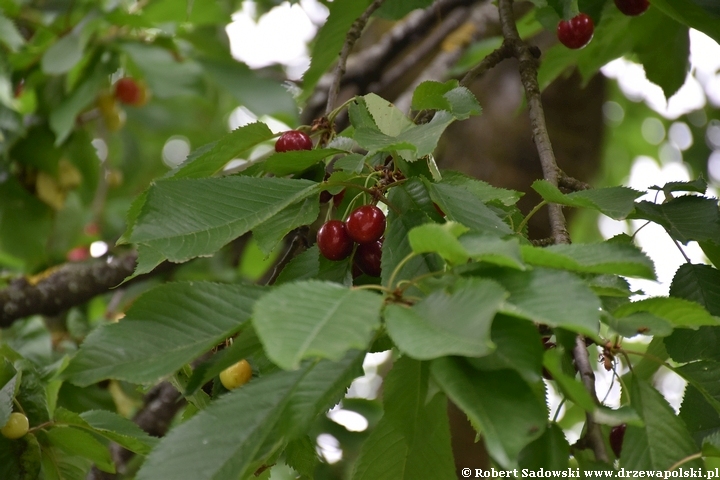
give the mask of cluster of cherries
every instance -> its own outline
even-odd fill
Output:
[[[362,272],[370,276],[380,276],[381,270],[381,252],[383,240],[382,236],[386,226],[386,219],[384,213],[376,205],[364,205],[352,211],[345,222],[338,220],[330,220],[322,225],[317,234],[317,243],[321,254],[329,260],[338,261],[348,258],[352,254],[354,246],[358,244],[354,257],[354,265]],[[300,131],[292,130],[283,133],[275,143],[275,152],[284,152],[298,150],[311,150],[313,145],[312,141],[308,135]],[[320,200],[325,203],[334,197],[334,204],[340,203],[344,195],[344,190],[334,196],[326,191],[321,194]]]
[[[557,30],[557,37],[562,44],[571,49],[580,49],[587,45],[593,37],[594,29],[594,25],[592,20],[586,13],[580,13],[569,20],[562,20],[558,23]],[[635,16],[640,15],[648,9],[649,5],[648,0],[614,0],[616,6],[622,13],[628,16]]]
[[[364,205],[351,212],[346,221],[330,220],[322,225],[317,234],[317,243],[321,254],[328,259],[335,261],[343,260],[351,255],[354,245],[358,244],[354,257],[354,264],[364,273],[370,276],[380,276],[381,270],[381,253],[383,240],[382,236],[386,227],[386,219],[384,213],[375,205]]]

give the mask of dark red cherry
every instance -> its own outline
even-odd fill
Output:
[[[318,247],[322,255],[327,258],[334,261],[345,259],[351,254],[353,247],[353,241],[349,236],[344,223],[338,220],[330,220],[321,226],[317,234],[317,241]]]
[[[379,240],[385,231],[386,223],[386,219],[384,214],[377,206],[371,205],[364,205],[354,210],[347,218],[346,223],[348,233],[353,240],[360,244],[369,243]]]
[[[370,276],[379,277],[381,273],[381,260],[383,239],[381,239],[376,241],[359,245],[354,256],[354,263],[359,267],[361,271]]]
[[[557,30],[557,36],[562,44],[571,49],[579,49],[587,45],[592,38],[594,30],[594,25],[592,19],[584,13],[580,13],[568,21],[562,20],[558,23]]]
[[[335,206],[339,205],[342,201],[344,197],[345,193],[345,189],[334,195],[333,195],[328,191],[326,190],[320,193],[320,203],[328,203],[332,199]]]
[[[312,141],[308,135],[303,132],[296,130],[292,130],[285,132],[280,136],[276,142],[275,147],[275,152],[282,152],[300,150],[311,150],[313,146]]]
[[[648,0],[614,0],[617,7],[622,13],[628,16],[636,16],[640,15],[645,12],[649,8],[649,4]]]
[[[616,457],[620,457],[622,446],[626,428],[626,424],[622,424],[611,428],[609,437],[610,445]]]

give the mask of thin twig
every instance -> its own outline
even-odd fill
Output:
[[[330,113],[335,107],[339,92],[340,82],[345,72],[347,60],[348,56],[354,45],[359,38],[370,16],[376,10],[381,6],[384,0],[375,0],[353,24],[347,34],[345,42],[341,51],[339,59],[333,74],[333,80],[329,89],[328,98],[326,109],[326,115]]]
[[[504,60],[513,56],[512,48],[507,43],[503,43],[500,47],[489,54],[478,64],[467,72],[460,82],[460,85],[467,87],[477,78],[496,66]]]
[[[287,264],[294,258],[308,248],[309,242],[307,237],[308,233],[308,227],[300,227],[295,232],[289,242],[289,245],[282,257],[277,262],[272,270],[272,272],[267,278],[263,278],[257,283],[267,285],[273,285]]]
[[[593,400],[595,404],[599,404],[595,389],[595,376],[592,366],[590,362],[586,344],[582,335],[576,336],[576,343],[573,352],[576,366],[581,377],[581,381]],[[588,445],[591,447],[595,454],[596,460],[600,461],[609,462],[609,458],[606,451],[601,429],[599,424],[595,423],[590,412],[586,412],[586,437]]]
[[[537,75],[538,61],[536,57],[536,50],[531,48],[521,40],[515,22],[513,11],[512,0],[500,0],[498,7],[504,40],[513,50],[514,56],[518,59],[521,81],[525,89],[533,138],[539,156],[544,178],[554,186],[558,185],[559,171],[547,130]],[[560,205],[552,203],[549,207],[551,234],[556,244],[566,244],[570,243],[565,219]]]
[[[563,170],[559,171],[558,186],[563,187],[569,190],[574,191],[579,191],[593,189],[590,185],[566,174]]]

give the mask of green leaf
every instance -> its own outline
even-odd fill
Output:
[[[476,197],[484,203],[493,202],[498,202],[504,205],[509,206],[515,205],[524,193],[513,190],[495,187],[486,182],[470,177],[460,172],[443,170],[443,180],[439,183],[452,185],[463,188],[469,191]]]
[[[701,392],[707,401],[720,413],[720,362],[716,361],[704,360],[686,364],[679,367],[675,371]]]
[[[115,466],[107,447],[102,444],[93,436],[81,430],[71,427],[57,427],[48,429],[46,433],[51,443],[62,450],[71,455],[77,455],[89,459],[102,471],[111,473],[115,473]]]
[[[697,389],[691,384],[687,384],[678,417],[684,422],[697,445],[701,445],[704,438],[716,433],[720,433],[720,415],[717,411]]]
[[[655,279],[654,265],[650,258],[638,248],[630,244],[612,243],[605,242],[592,244],[553,245],[543,248],[526,245],[521,246],[524,261],[530,264],[579,272],[612,274],[651,279]]]
[[[12,440],[0,435],[0,478],[11,480],[37,480],[40,476],[40,466],[41,448],[34,434],[29,434],[19,439]]]
[[[303,76],[303,92],[298,100],[303,104],[312,94],[319,79],[336,59],[341,50],[347,34],[352,24],[365,10],[370,3],[369,0],[342,0],[327,4],[329,12],[327,20],[320,29],[316,37],[310,54],[311,62],[310,66]]]
[[[678,181],[668,182],[661,187],[657,186],[652,186],[648,188],[651,190],[656,190],[663,191],[666,196],[671,196],[672,193],[677,192],[694,192],[704,194],[707,190],[707,183],[704,178],[701,176],[695,180],[689,181]]]
[[[311,440],[307,435],[289,442],[284,452],[286,464],[303,476],[307,478],[312,478],[316,467],[320,460],[316,451],[316,443]]]
[[[25,44],[25,40],[22,35],[18,30],[13,21],[0,13],[0,43],[4,44],[11,52],[16,52]]]
[[[380,132],[376,129],[356,126],[354,138],[360,146],[368,150],[368,154],[379,152],[407,151],[412,152],[411,157],[405,159],[411,161],[432,154],[442,133],[455,120],[450,113],[443,111],[438,111],[429,123],[421,125],[416,125],[404,130],[397,135],[388,135]]]
[[[631,387],[631,394],[632,404],[644,421],[644,427],[628,425],[624,439],[622,453],[620,459],[620,466],[630,470],[665,470],[678,461],[696,453],[698,450],[682,420],[676,416],[674,412],[663,396],[648,383],[638,378],[634,378]],[[703,463],[699,460],[694,460],[683,464],[683,468],[699,468]]]
[[[693,301],[705,307],[709,313],[716,316],[720,316],[720,271],[708,265],[685,263],[678,268],[672,281],[670,288],[670,296]]]
[[[667,352],[671,358],[677,362],[688,362],[696,360],[713,360],[720,361],[720,326],[714,327],[701,327],[696,330],[682,329],[677,329],[669,336],[663,339]]]
[[[275,286],[294,281],[303,280],[312,278],[316,278],[319,272],[320,264],[320,254],[317,245],[314,246],[301,253],[291,260],[282,271],[275,282]]]
[[[45,51],[41,59],[41,67],[43,72],[49,75],[58,75],[69,72],[82,58],[84,47],[79,31],[72,31],[58,40]]]
[[[204,179],[185,179],[159,182],[150,187],[144,205],[130,236],[130,241],[148,246],[173,262],[182,262],[194,257],[212,254],[225,244],[267,220],[288,206],[313,194],[316,190],[315,184],[306,180],[298,180],[275,178],[223,177]]]
[[[486,279],[469,279],[457,283],[451,291],[437,290],[411,308],[397,305],[388,305],[385,310],[385,319],[388,332],[399,349],[415,359],[426,360],[448,355],[458,355],[472,357],[477,357],[489,354],[494,346],[490,339],[490,329],[495,314],[507,295],[506,291],[496,283]]]
[[[712,14],[707,10],[702,8],[691,0],[654,0],[651,6],[660,10],[664,13],[678,22],[700,31],[704,33],[720,43],[720,16],[716,14]]]
[[[608,315],[603,315],[602,320],[615,331],[623,336],[630,338],[638,334],[656,337],[666,337],[672,334],[674,330],[673,325],[668,321],[647,312],[639,312],[618,319]]]
[[[525,381],[514,370],[504,370],[489,372],[483,372],[472,369],[463,359],[444,357],[433,361],[431,367],[433,377],[440,387],[457,406],[467,414],[472,423],[483,436],[488,452],[500,466],[507,469],[517,467],[517,457],[524,447],[541,436],[546,428],[547,418],[546,408]]]
[[[383,400],[385,413],[362,447],[352,475],[352,480],[393,480],[429,478],[436,479],[456,479],[452,457],[449,424],[447,414],[447,401],[443,395],[435,395],[428,400],[428,364],[413,361],[406,357],[401,357],[393,366],[385,381]]]
[[[417,253],[437,253],[451,264],[461,264],[467,262],[469,255],[465,250],[458,240],[458,236],[464,233],[468,230],[466,226],[453,222],[447,222],[443,224],[428,223],[414,228],[408,233],[408,238],[413,251]]]
[[[635,199],[643,195],[643,193],[627,187],[615,187],[587,190],[565,194],[545,180],[536,180],[531,187],[538,192],[547,202],[573,207],[594,209],[614,219],[619,220],[625,219],[635,208]]]
[[[703,456],[707,456],[720,457],[720,432],[717,432],[703,439],[702,450]]]
[[[702,241],[698,242],[705,255],[716,268],[720,268],[720,244],[716,242],[710,241]]]
[[[464,187],[440,183],[441,184],[429,184],[428,189],[433,199],[446,214],[449,219],[456,221],[474,230],[484,233],[490,233],[496,235],[508,235],[514,233],[508,225],[480,200]]]
[[[526,267],[522,260],[519,241],[517,237],[513,237],[507,240],[502,239],[490,234],[482,234],[472,232],[459,236],[459,241],[469,256],[477,260],[501,266],[525,271]]]
[[[414,126],[413,122],[402,112],[398,109],[393,104],[373,93],[371,93],[357,99],[360,104],[363,104],[372,118],[374,123],[379,131],[388,136],[398,136],[404,131]]]
[[[675,198],[665,203],[660,204],[644,201],[638,203],[633,218],[639,218],[649,220],[659,224],[667,231],[672,238],[686,244],[691,240],[702,241],[712,241],[720,238],[720,214],[717,200],[703,197],[689,195]]]
[[[298,227],[310,224],[318,218],[319,210],[319,203],[315,197],[311,197],[287,207],[269,219],[253,229],[253,235],[260,249],[265,255],[269,255],[278,245],[282,240],[286,234]]]
[[[15,371],[10,362],[3,358],[1,366],[3,377],[12,372],[12,375],[9,379],[0,389],[0,425],[5,425],[13,411],[13,401],[15,397],[15,393],[20,377]]]
[[[536,471],[541,469],[550,470],[563,470],[568,468],[568,459],[570,455],[570,447],[561,428],[556,423],[552,423],[545,431],[542,436],[527,446],[520,452],[518,461],[521,468]]]
[[[227,163],[253,147],[275,136],[265,123],[255,122],[236,129],[224,136],[214,143],[203,146],[191,153],[185,161],[168,175],[174,179],[191,178],[199,178],[212,176],[220,172]]]
[[[350,349],[365,349],[369,344],[372,332],[379,326],[379,318],[382,296],[367,291],[351,290],[334,283],[317,281],[306,281],[280,286],[261,298],[255,305],[253,320],[257,332],[270,359],[283,369],[297,369],[304,358],[319,357],[338,360]]]
[[[302,172],[313,165],[330,156],[345,153],[343,150],[327,148],[324,149],[304,150],[274,153],[265,161],[264,168],[268,172],[280,176]]]
[[[259,467],[264,459],[288,440],[304,435],[307,427],[317,415],[326,411],[343,395],[352,378],[359,375],[363,355],[355,351],[338,363],[323,361],[306,365],[298,371],[278,372],[255,379],[243,386],[224,395],[187,421],[171,431],[150,454],[137,475],[138,480],[153,480],[161,478],[184,478],[196,480],[207,480],[223,478],[247,478]]]
[[[540,380],[544,348],[536,326],[530,322],[500,314],[495,317],[492,323],[491,334],[491,340],[496,346],[495,350],[488,355],[478,358],[471,358],[467,361],[474,367],[481,370],[493,370],[512,369],[516,371],[529,383],[536,382]]]
[[[637,312],[648,312],[660,318],[667,320],[677,327],[696,328],[700,326],[715,326],[720,325],[720,320],[712,316],[701,306],[694,302],[672,297],[654,297],[622,305],[612,313],[617,318],[625,317]]]
[[[84,480],[92,464],[89,460],[78,456],[69,456],[59,449],[50,447],[46,447],[42,449],[41,467],[45,480]]]
[[[253,304],[266,290],[260,287],[243,285],[229,285],[199,282],[166,284],[153,289],[136,300],[121,322],[104,326],[93,331],[86,339],[63,375],[77,385],[88,385],[106,378],[114,378],[138,383],[151,382],[170,374],[207,351],[239,330],[250,317]]]
[[[527,272],[505,272],[493,278],[501,284],[510,292],[510,296],[501,310],[507,314],[555,327],[561,327],[593,337],[598,334],[600,301],[590,289],[578,278],[569,272],[552,270],[543,268],[537,268]]]
[[[424,81],[413,91],[412,108],[416,110],[430,109],[431,110],[445,110],[451,113],[455,118],[460,120],[469,118],[472,115],[476,115],[480,114],[482,110],[475,97],[467,88],[458,86],[459,82],[456,80],[450,80],[444,83],[433,81]]]

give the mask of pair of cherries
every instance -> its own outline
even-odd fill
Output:
[[[584,13],[580,13],[569,20],[563,20],[558,23],[557,30],[557,37],[562,44],[571,49],[580,49],[587,45],[593,37],[594,29],[594,25],[592,19]],[[617,7],[622,13],[628,16],[635,16],[640,15],[646,11],[649,6],[648,0],[614,0]]]
[[[381,262],[382,236],[386,227],[386,219],[384,213],[375,205],[364,205],[351,212],[346,221],[331,220],[322,225],[317,234],[317,242],[320,252],[324,257],[334,261],[342,260],[350,256],[353,250],[354,243],[358,244],[354,258],[355,265],[363,272],[371,276],[379,276],[381,272],[380,266]]]

